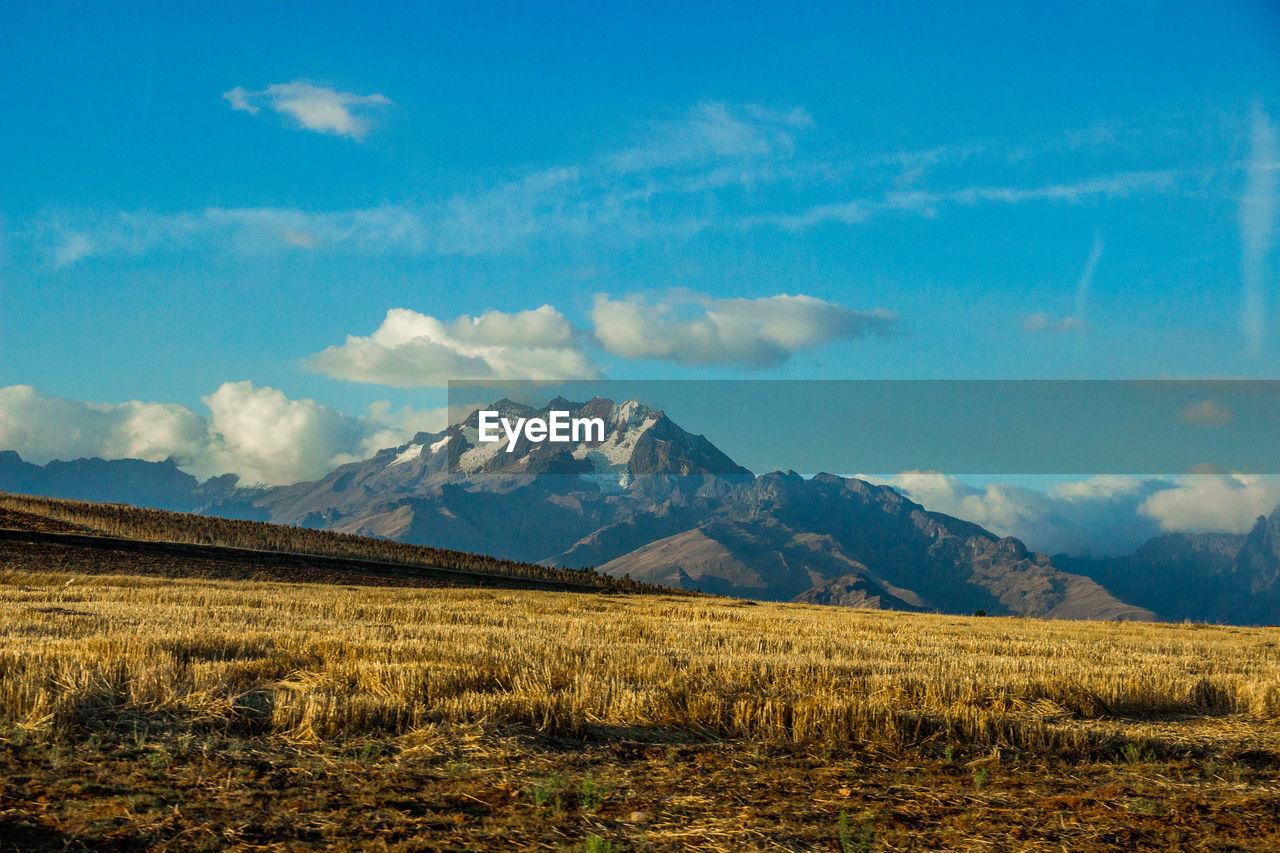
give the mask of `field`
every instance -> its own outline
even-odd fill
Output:
[[[125,574],[135,557],[64,545],[0,542],[0,849],[361,849],[726,850],[1014,850],[1171,849],[1272,850],[1280,846],[1280,629],[1063,622],[905,614],[635,592],[289,583],[257,579],[221,580],[198,573]],[[72,569],[110,557],[102,572]]]

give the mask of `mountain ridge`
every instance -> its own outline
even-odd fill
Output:
[[[267,489],[239,489],[228,475],[199,484],[172,463],[113,462],[59,463],[41,484],[38,469],[12,453],[0,454],[0,488],[32,483],[47,488],[65,488],[65,471],[78,470],[93,478],[118,470],[125,501],[174,500],[183,505],[163,507],[353,533],[570,568],[596,567],[613,576],[753,598],[858,606],[1068,618],[1151,619],[1180,610],[1134,579],[1133,565],[1035,553],[1015,538],[998,536],[971,522],[927,510],[890,487],[823,472],[807,479],[790,470],[753,475],[704,437],[686,432],[660,409],[597,397],[581,403],[558,398],[537,409],[505,398],[489,407],[514,417],[544,416],[552,408],[606,421],[605,440],[557,444],[518,440],[509,453],[504,442],[481,445],[476,411],[438,432],[421,432],[405,443],[335,469],[317,480]],[[1280,521],[1258,532],[1247,556],[1240,556],[1246,539],[1151,541],[1138,550],[1145,564],[1165,562],[1203,585],[1204,559],[1210,559],[1216,582],[1263,598],[1240,612],[1265,622],[1280,594]],[[1214,602],[1242,602],[1244,593],[1219,594]]]

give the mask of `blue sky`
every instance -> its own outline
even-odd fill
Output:
[[[285,430],[270,418],[305,400],[323,445],[308,465],[258,474],[270,479],[305,473],[403,433],[444,403],[443,377],[545,374],[635,378],[1106,378],[1275,375],[1280,353],[1275,247],[1280,75],[1280,13],[1272,3],[1143,3],[995,4],[526,4],[490,5],[223,4],[198,10],[161,4],[22,4],[9,10],[0,48],[6,91],[0,139],[0,389],[31,386],[0,401],[0,439],[35,458],[117,448],[148,457],[216,425],[225,446],[266,453],[228,423],[242,412],[245,430]],[[109,427],[69,426],[85,402],[162,406],[120,409]],[[147,411],[168,413],[172,434],[146,434]],[[87,435],[133,423],[124,439]]]

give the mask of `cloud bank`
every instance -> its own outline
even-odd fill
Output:
[[[1259,516],[1268,514],[1280,504],[1280,478],[1238,475],[1195,474],[1171,479],[1105,476],[1057,484],[1044,491],[1003,483],[989,483],[979,488],[938,472],[907,471],[887,479],[868,478],[890,485],[927,508],[974,522],[1002,536],[1016,536],[1037,552],[1108,556],[1131,553],[1146,540],[1165,532],[1247,532]]]
[[[1250,530],[1257,518],[1271,513],[1280,501],[1280,482],[1276,478],[1250,475],[1220,475],[1202,474],[1179,478],[1174,487],[1154,493],[1143,504],[1141,511],[1158,522],[1163,530],[1189,532],[1215,532],[1244,533]]]
[[[368,336],[349,336],[344,344],[327,348],[307,359],[308,368],[338,379],[403,387],[445,385],[449,379],[556,379],[595,378],[600,372],[580,349],[574,331],[562,314],[548,304],[537,309],[516,313],[489,311],[475,318],[464,314],[449,323],[405,308],[390,309],[380,327]]]
[[[238,86],[223,94],[233,109],[255,115],[265,109],[293,120],[298,127],[320,133],[347,137],[359,141],[363,140],[372,127],[372,112],[393,104],[388,98],[381,94],[359,95],[315,85],[304,78],[287,83],[273,84],[260,91],[250,91]]]
[[[317,478],[340,464],[368,457],[381,448],[398,445],[419,430],[437,431],[445,426],[445,411],[391,410],[387,404],[376,405],[365,415],[352,417],[309,399],[290,399],[282,391],[245,382],[227,382],[202,399],[210,412],[207,417],[180,405],[149,402],[99,403],[48,396],[31,386],[19,385],[0,388],[0,448],[17,451],[25,460],[41,464],[50,460],[87,457],[126,458],[160,461],[171,458],[184,470],[202,479],[226,473],[236,473],[242,485],[279,485]]]
[[[897,317],[889,311],[858,311],[806,295],[781,295],[759,298],[717,298],[681,291],[654,302],[640,296],[618,299],[602,294],[596,295],[591,314],[596,342],[612,354],[631,359],[663,360],[688,365],[718,365],[745,368],[764,368],[780,365],[799,352],[815,349],[838,340],[891,332]]]
[[[1152,492],[1170,485],[1163,481],[1124,477],[1098,477],[1059,485],[1044,491],[1003,483],[989,483],[977,488],[956,478],[936,472],[907,471],[884,481],[929,509],[977,523],[1001,536],[1016,536],[1033,549],[1045,553],[1089,553],[1102,556],[1130,553],[1139,545],[1162,531],[1159,522],[1139,511]]]

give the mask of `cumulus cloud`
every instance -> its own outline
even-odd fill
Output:
[[[929,509],[974,522],[1002,536],[1016,536],[1034,550],[1049,554],[1066,553],[1105,556],[1131,553],[1136,547],[1162,531],[1158,523],[1138,510],[1153,493],[1173,485],[1165,480],[1104,476],[1056,485],[1044,491],[1006,483],[988,483],[979,488],[938,472],[907,471],[883,481]]]
[[[351,451],[361,445],[363,425],[326,406],[309,399],[293,400],[277,389],[256,387],[247,382],[224,383],[215,393],[201,398],[210,411],[208,451],[212,457],[212,467],[236,471],[242,478],[252,482],[281,483],[316,477],[338,464],[353,459]]]
[[[43,463],[55,458],[65,459],[98,456],[106,458],[138,458],[157,462],[172,456],[191,462],[191,450],[201,445],[206,433],[206,421],[193,411],[178,405],[133,401],[116,404],[104,404],[47,396],[32,386],[17,385],[0,388],[0,449],[17,450],[26,460]]]
[[[1243,533],[1248,531],[1259,516],[1270,514],[1280,502],[1280,482],[1277,478],[1251,475],[1234,475],[1192,474],[1178,479],[1173,487],[1151,495],[1140,507],[1141,513],[1157,522],[1163,530],[1186,532],[1220,532]]]
[[[1280,203],[1277,175],[1280,170],[1280,135],[1260,105],[1255,104],[1250,115],[1250,154],[1245,166],[1245,189],[1239,205],[1239,215],[1242,250],[1241,263],[1243,282],[1243,298],[1241,324],[1249,354],[1255,357],[1261,353],[1267,323],[1266,262],[1273,243]]]
[[[1262,476],[1194,474],[1173,478],[1143,478],[1128,476],[1102,476],[1057,484],[1044,491],[1001,482],[977,487],[938,472],[907,471],[887,479],[869,478],[890,485],[929,509],[972,521],[998,534],[1018,537],[1033,549],[1045,553],[1064,553],[1109,556],[1131,553],[1145,541],[1164,532],[1248,532],[1259,515],[1269,514],[1280,502],[1280,478]]]
[[[573,328],[559,311],[547,304],[537,309],[515,313],[489,311],[475,318],[464,314],[449,323],[405,308],[390,309],[381,325],[369,336],[350,335],[342,346],[332,346],[310,357],[306,363],[311,369],[338,379],[403,387],[443,385],[451,379],[558,379],[593,378],[599,375],[596,367],[580,349]]]
[[[818,348],[836,340],[891,332],[897,317],[886,310],[858,311],[809,296],[785,294],[760,298],[716,298],[678,290],[655,302],[640,296],[618,299],[599,293],[595,298],[591,315],[596,340],[609,352],[626,358],[664,360],[690,365],[723,365],[747,368],[764,368],[782,364],[797,352]]]
[[[293,119],[299,127],[316,132],[347,137],[359,141],[365,137],[371,128],[370,114],[374,111],[389,106],[392,102],[382,94],[360,95],[315,85],[308,80],[299,79],[288,83],[273,84],[262,90],[250,92],[242,87],[236,87],[222,94],[234,110],[257,114],[264,108]]]
[[[87,457],[126,458],[160,461],[171,458],[183,469],[201,478],[234,472],[244,485],[291,483],[318,477],[340,464],[368,457],[381,448],[400,444],[419,430],[435,431],[444,427],[445,410],[392,410],[387,403],[377,404],[365,415],[352,417],[309,399],[292,400],[279,390],[243,382],[227,382],[202,400],[210,412],[207,417],[181,405],[150,402],[97,403],[50,396],[24,384],[0,388],[0,449],[15,450],[26,460],[41,464],[50,460]]]

